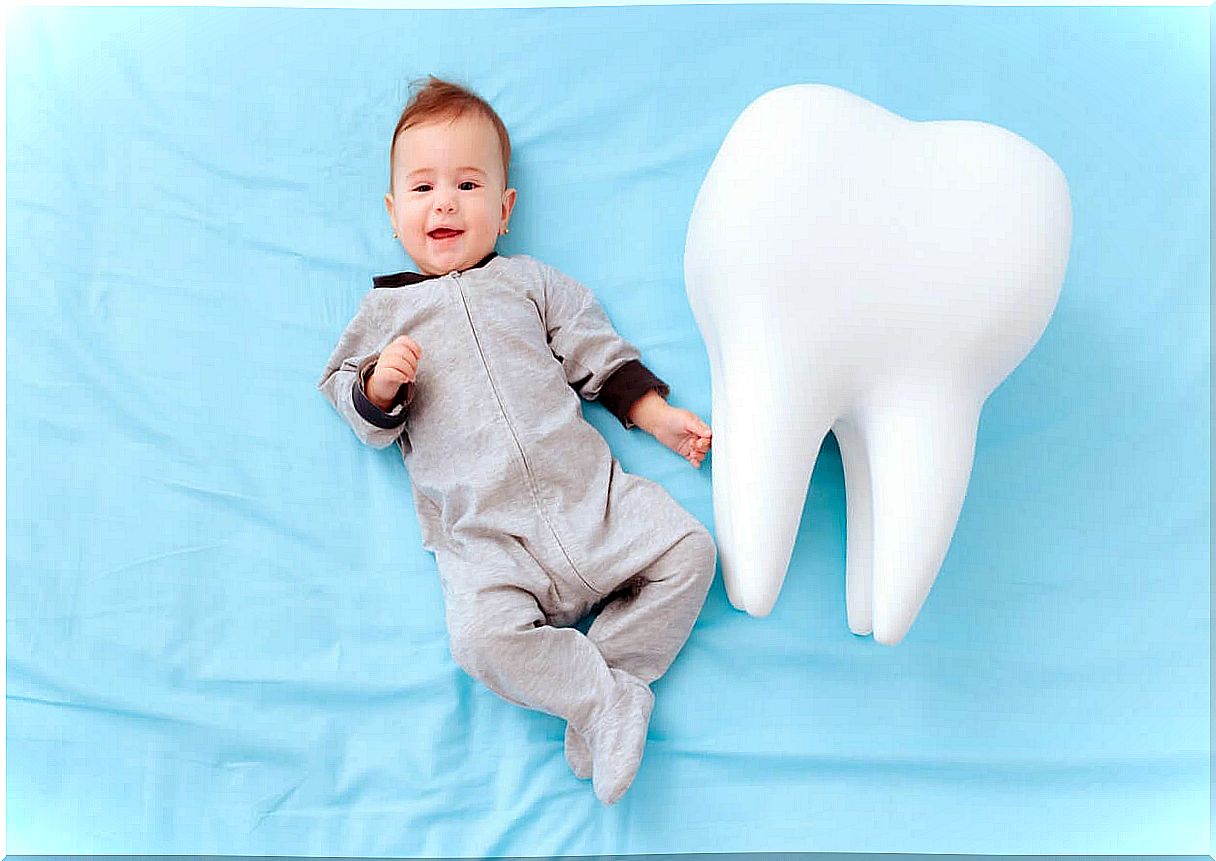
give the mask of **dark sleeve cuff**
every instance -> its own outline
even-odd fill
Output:
[[[604,381],[597,399],[628,429],[634,426],[627,418],[628,412],[637,399],[651,390],[657,390],[665,399],[670,391],[668,385],[655,375],[639,361],[631,360],[623,365]]]
[[[404,424],[406,417],[405,406],[413,399],[414,383],[408,383],[401,386],[390,405],[388,411],[382,410],[368,399],[364,390],[364,382],[374,369],[376,356],[364,361],[356,374],[352,390],[353,403],[358,414],[364,419],[376,427],[384,429],[392,429]]]

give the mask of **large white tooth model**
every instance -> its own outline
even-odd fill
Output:
[[[732,126],[700,189],[691,217],[685,253],[686,292],[707,347],[712,376],[713,492],[717,539],[727,593],[733,605],[757,617],[770,613],[787,572],[815,459],[827,430],[835,432],[842,454],[847,502],[846,616],[851,630],[891,645],[904,638],[932,586],[954,532],[972,469],[979,413],[986,398],[1030,351],[1053,313],[1065,271],[1071,234],[1071,209],[1066,177],[1040,149],[1003,128],[972,121],[912,122],[844,90],[820,85],[794,85],[770,91],[748,106]]]

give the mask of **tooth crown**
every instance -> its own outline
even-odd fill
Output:
[[[1063,279],[1071,234],[1071,213],[1066,179],[1052,160],[1029,142],[999,127],[972,121],[912,122],[841,89],[797,84],[768,92],[747,107],[731,128],[703,182],[690,219],[685,256],[687,294],[709,353],[713,390],[715,519],[725,582],[733,604],[757,616],[770,612],[785,576],[815,456],[826,431],[835,429],[844,459],[848,505],[847,596],[850,627],[885,642],[899,642],[920,609],[947,549],[969,480],[978,415],[983,401],[1028,353],[1051,317]]]

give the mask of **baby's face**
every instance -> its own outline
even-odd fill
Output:
[[[395,154],[393,191],[385,199],[389,216],[405,250],[423,274],[439,275],[473,266],[493,250],[499,235],[505,230],[516,197],[515,189],[506,189],[499,143],[493,125],[483,117],[467,114],[453,121],[438,120],[409,128],[398,135]]]

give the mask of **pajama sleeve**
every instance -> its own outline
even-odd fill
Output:
[[[550,266],[541,263],[544,279],[544,320],[550,347],[563,366],[568,382],[587,400],[600,400],[627,429],[635,426],[628,420],[628,410],[637,399],[652,389],[667,397],[670,388],[641,363],[639,351],[616,332],[602,307],[587,287]]]
[[[341,335],[317,386],[361,441],[376,448],[385,448],[403,436],[407,408],[414,395],[414,383],[402,385],[388,410],[381,410],[366,397],[364,386],[384,346],[391,340],[377,322],[369,292],[364,298],[357,313]]]

